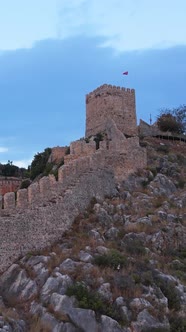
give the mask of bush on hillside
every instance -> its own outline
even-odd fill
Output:
[[[39,175],[44,173],[46,169],[46,173],[51,169],[50,165],[47,164],[48,162],[49,157],[51,153],[51,148],[47,148],[42,152],[35,155],[33,160],[31,164],[30,171],[30,178],[33,180]],[[46,175],[48,174],[43,174]]]

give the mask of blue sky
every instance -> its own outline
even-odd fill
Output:
[[[16,166],[28,166],[36,153],[42,151],[47,147],[68,145],[72,141],[83,137],[85,132],[85,95],[100,85],[105,83],[135,88],[136,94],[137,118],[149,122],[150,113],[154,122],[160,109],[165,107],[172,108],[186,103],[185,87],[186,83],[186,23],[185,19],[186,5],[185,0],[129,0],[51,0],[0,0],[0,100],[1,120],[0,143],[0,162],[5,163],[10,159]],[[122,71],[129,71],[129,76],[122,76]]]

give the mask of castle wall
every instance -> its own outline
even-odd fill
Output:
[[[86,96],[86,137],[105,131],[107,119],[109,118],[113,119],[117,126],[120,131],[126,135],[132,136],[137,135],[137,121],[136,117],[135,94],[135,89],[127,89],[104,84]]]
[[[105,171],[97,171],[95,172],[87,173],[78,178],[76,185],[70,190],[66,190],[62,197],[63,189],[63,183],[59,182],[53,185],[55,190],[55,195],[51,195],[50,199],[40,200],[40,197],[35,204],[26,209],[20,208],[20,203],[12,214],[10,209],[2,210],[2,215],[0,219],[0,272],[4,271],[9,266],[17,259],[29,252],[42,249],[61,239],[65,231],[69,229],[75,217],[88,206],[92,197],[98,196],[104,198],[105,195],[114,195],[114,179],[112,173]]]
[[[124,120],[119,129],[120,122],[119,111],[115,113],[114,109],[118,110],[122,112],[121,103],[125,95],[131,94],[131,104],[127,97],[125,103],[129,109],[134,107],[134,92],[131,90],[128,91],[110,86],[102,86],[96,93],[103,93],[100,100],[100,108],[105,105],[102,109],[106,119],[105,121],[103,117],[100,124],[98,115],[103,116],[95,111],[96,117],[95,122],[106,131],[105,140],[100,142],[100,147],[96,151],[96,145],[94,141],[87,142],[82,139],[71,143],[70,148],[70,154],[64,156],[64,165],[59,168],[58,173],[58,182],[52,174],[42,178],[37,182],[33,183],[26,189],[19,189],[16,194],[13,192],[7,193],[2,197],[0,194],[0,271],[2,271],[15,261],[20,255],[24,255],[29,251],[39,250],[47,246],[62,238],[63,233],[70,227],[75,217],[88,206],[92,197],[98,196],[104,198],[105,195],[112,196],[115,192],[115,185],[126,178],[130,173],[134,172],[139,168],[145,167],[147,163],[146,156],[146,149],[139,146],[139,139],[137,136],[126,138],[121,131],[125,129],[131,136],[135,134],[136,129],[135,120],[135,115],[130,114],[125,111],[125,115],[121,114],[121,118],[125,116],[125,120],[132,117],[130,131]],[[107,106],[108,99],[104,102],[104,96],[108,93],[109,99],[111,92],[118,100],[113,102],[113,110],[109,111],[113,118],[107,118]],[[89,110],[90,111],[95,101],[95,91],[88,96]]]
[[[13,177],[0,177],[0,195],[3,195],[7,193],[8,192],[12,192],[17,190],[20,186],[22,182],[22,179],[17,178]]]
[[[182,137],[182,135],[176,135],[174,134],[169,131],[164,132],[160,130],[156,124],[152,125],[150,125],[144,121],[140,119],[140,123],[138,127],[138,133],[140,137],[147,137],[160,136],[175,137],[177,136],[178,139]]]
[[[53,163],[60,163],[65,156],[68,149],[67,145],[66,147],[62,147],[56,146],[58,147],[53,147],[51,151],[51,154],[49,158],[48,162]]]
[[[84,156],[88,156],[92,154],[96,151],[96,145],[95,141],[85,142],[87,141],[80,139],[82,140],[79,140],[75,141],[70,144],[70,154],[65,156],[64,158],[64,162],[65,164],[80,157]]]

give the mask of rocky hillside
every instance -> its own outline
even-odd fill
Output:
[[[148,169],[138,171],[117,187],[117,194],[113,197],[108,197],[102,200],[98,197],[93,198],[89,208],[76,218],[70,231],[66,233],[61,242],[56,244],[42,252],[29,253],[14,264],[0,276],[0,331],[35,332],[123,332],[186,332],[186,191],[186,144],[182,142],[165,141],[156,139],[141,140],[141,145],[146,146],[148,154]]]

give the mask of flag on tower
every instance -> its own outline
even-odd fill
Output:
[[[128,71],[124,71],[126,72],[123,72],[123,75],[128,75]]]

